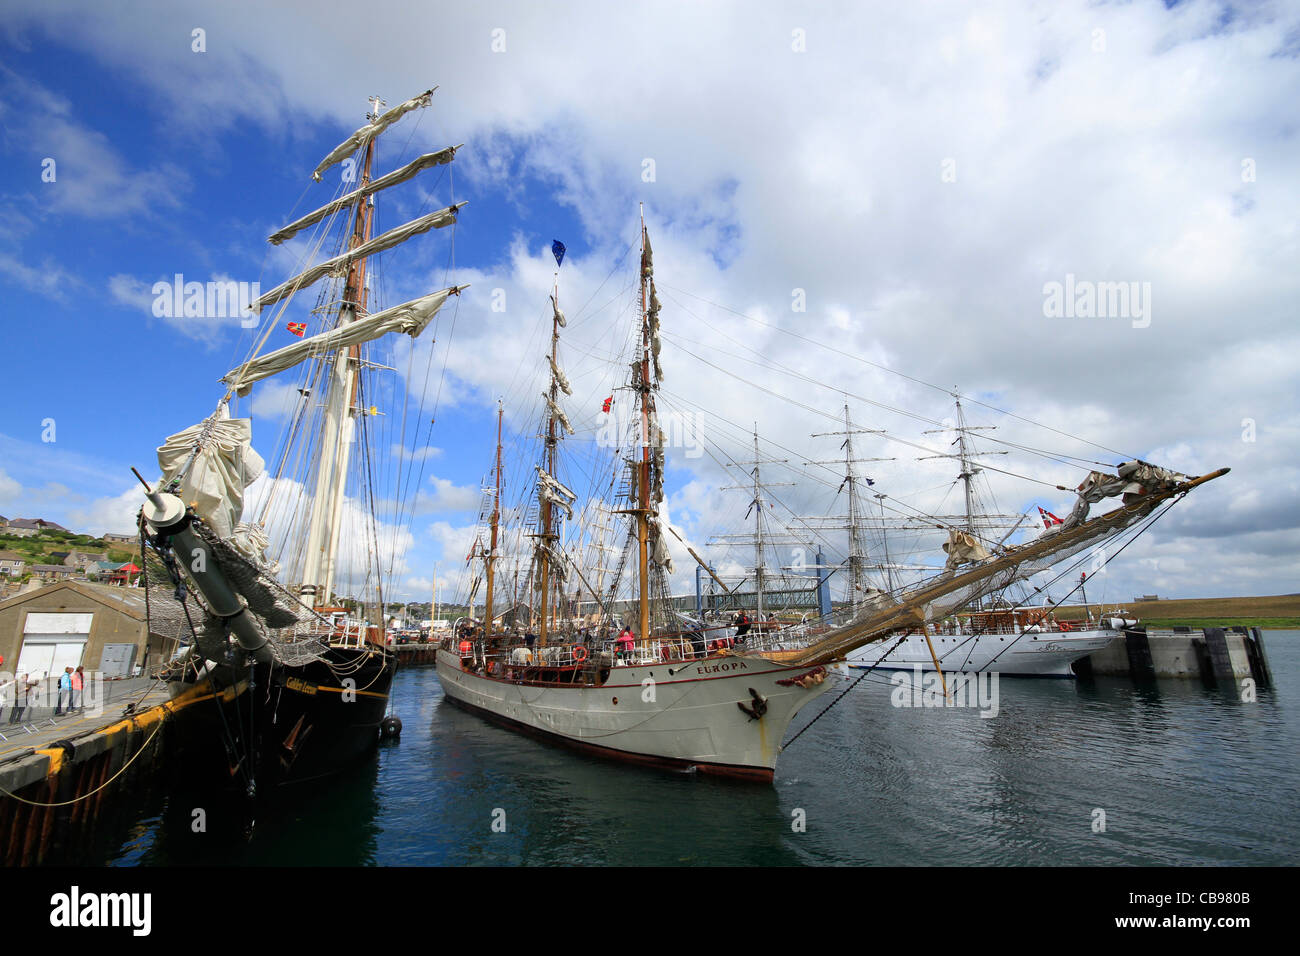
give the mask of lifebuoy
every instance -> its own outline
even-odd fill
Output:
[[[586,647],[582,645],[575,645],[573,648],[572,654],[574,661],[580,663],[586,660],[588,655]]]
[[[1073,623],[1065,621],[1060,621],[1062,622],[1058,622],[1058,627],[1060,631],[1067,632],[1073,630]]]

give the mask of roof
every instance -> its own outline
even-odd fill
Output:
[[[68,590],[108,606],[112,606],[126,615],[141,621],[145,619],[145,590],[93,584],[81,581],[62,581],[44,587],[24,592],[0,603],[0,611],[40,596],[44,596],[59,590]]]
[[[57,523],[38,518],[36,519],[12,519],[9,523],[11,527],[19,528],[42,529],[49,529],[57,531],[69,531]]]
[[[41,564],[30,565],[30,570],[38,572],[44,571],[51,572],[75,573],[76,569],[62,564],[51,565]]]
[[[4,550],[6,551],[0,551],[0,560],[15,560],[24,561],[28,560],[28,556],[22,553]]]

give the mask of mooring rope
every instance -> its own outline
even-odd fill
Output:
[[[0,786],[0,792],[18,801],[32,806],[45,807],[58,807],[72,805],[88,798],[106,787],[119,777],[147,748],[162,727],[165,721],[159,721],[158,725],[149,736],[142,746],[125,762],[121,768],[102,784],[89,792],[68,801],[58,802],[45,802],[29,800],[5,789]]]

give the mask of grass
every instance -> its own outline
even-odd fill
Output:
[[[1147,625],[1157,627],[1187,626],[1191,627],[1252,626],[1277,629],[1300,628],[1300,595],[1278,595],[1274,596],[1182,599],[1091,604],[1089,608],[1095,616],[1100,607],[1110,614],[1121,608],[1126,616],[1136,617]],[[1080,604],[1057,609],[1057,619],[1075,620],[1084,618],[1084,609]]]

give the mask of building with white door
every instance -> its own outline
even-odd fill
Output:
[[[104,671],[106,677],[127,676],[161,664],[175,649],[174,634],[147,633],[143,589],[112,587],[75,581],[66,581],[19,594],[0,603],[0,670],[16,675],[29,674],[32,681],[58,677],[68,667],[84,666],[87,672]]]

